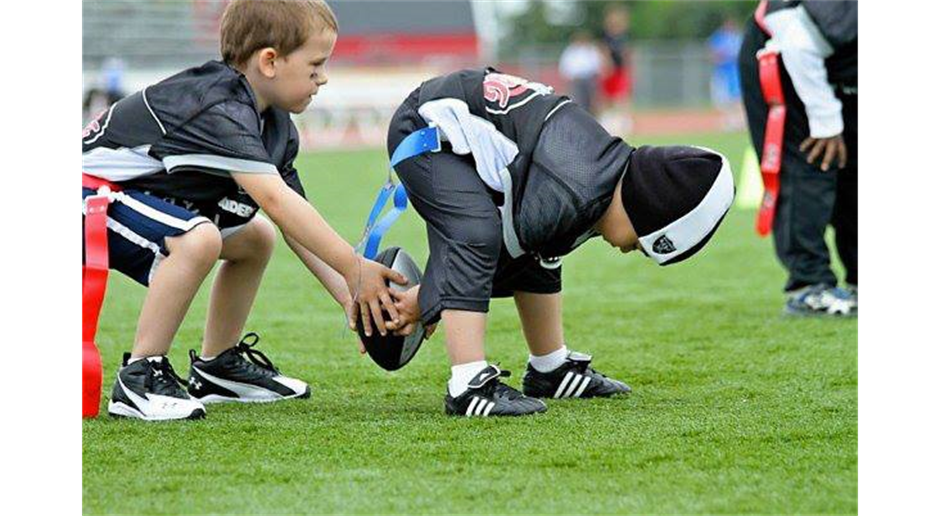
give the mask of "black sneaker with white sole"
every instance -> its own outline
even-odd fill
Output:
[[[539,372],[530,363],[522,380],[523,393],[528,396],[539,398],[582,398],[605,397],[632,392],[631,388],[623,382],[609,378],[590,367],[592,356],[572,351],[561,366],[549,372]]]
[[[118,372],[107,410],[110,416],[133,418],[149,421],[188,419],[198,419],[204,417],[206,412],[202,403],[192,398],[182,387],[183,381],[174,371],[166,356],[143,358],[128,364],[130,353],[125,353],[121,368]]]
[[[309,398],[310,390],[308,384],[300,380],[282,375],[268,358],[254,347],[260,339],[256,333],[249,333],[234,347],[209,360],[200,359],[194,350],[190,350],[191,367],[188,390],[191,395],[206,404],[224,402],[270,402],[294,398]]]
[[[510,376],[511,372],[501,370],[495,365],[489,365],[472,379],[466,391],[457,397],[452,397],[449,392],[445,397],[445,413],[451,415],[472,417],[473,416],[519,416],[543,412],[547,410],[546,405],[540,400],[526,396],[514,389],[502,383],[498,378]]]

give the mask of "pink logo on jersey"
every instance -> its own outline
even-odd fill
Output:
[[[88,137],[101,131],[101,125],[99,121],[108,110],[106,109],[98,113],[86,126],[83,130],[82,137],[83,140],[88,138]]]
[[[497,103],[500,108],[506,108],[509,104],[512,97],[516,97],[524,94],[530,91],[543,95],[551,93],[552,89],[550,87],[515,76],[497,73],[490,73],[485,76],[483,81],[484,97],[488,101]]]

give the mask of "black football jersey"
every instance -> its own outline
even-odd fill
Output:
[[[521,251],[547,258],[566,255],[587,239],[597,235],[591,229],[609,205],[613,193],[626,168],[632,147],[619,138],[612,136],[588,113],[565,96],[557,95],[551,87],[487,68],[464,70],[432,79],[421,85],[418,98],[418,112],[427,122],[438,124],[455,148],[466,146],[474,156],[477,172],[488,186],[511,199],[510,213],[503,212],[504,226],[507,216],[512,216],[512,226]],[[508,250],[513,254],[513,242],[503,238]]]
[[[120,100],[89,123],[83,132],[83,172],[115,183],[125,188],[133,188],[170,201],[207,216],[213,215],[235,219],[224,225],[232,226],[251,218],[259,206],[235,182],[230,173],[279,174],[294,190],[305,195],[293,163],[298,153],[299,139],[297,131],[287,111],[272,107],[259,115],[253,93],[244,75],[222,62],[210,61],[201,66],[186,70]]]

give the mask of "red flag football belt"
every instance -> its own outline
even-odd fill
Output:
[[[99,411],[102,376],[102,366],[99,352],[94,341],[97,331],[99,314],[103,303],[106,288],[109,267],[107,233],[107,209],[112,199],[109,192],[121,190],[115,185],[102,179],[82,174],[82,187],[95,189],[98,193],[85,198],[84,236],[85,246],[85,262],[82,269],[82,288],[83,300],[82,317],[83,327],[82,348],[83,352],[82,411],[83,417],[96,417]]]
[[[779,193],[781,165],[786,115],[786,108],[780,74],[779,51],[765,47],[756,54],[759,64],[759,76],[762,93],[768,108],[768,112],[760,166],[764,190],[764,194],[757,217],[756,229],[759,235],[766,236],[771,232]],[[764,32],[771,35],[764,21],[767,7],[767,0],[762,0],[755,13],[755,21]]]

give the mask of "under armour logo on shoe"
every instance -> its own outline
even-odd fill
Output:
[[[662,235],[655,241],[652,248],[655,253],[660,254],[668,254],[674,252],[676,249],[673,243],[666,235]]]

